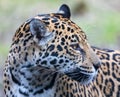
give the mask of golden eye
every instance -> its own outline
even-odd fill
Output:
[[[84,61],[86,56],[86,53],[84,49],[79,46],[81,45],[77,44],[73,44],[71,45],[70,46],[70,47],[78,52],[78,50],[81,56],[82,54],[82,61]]]
[[[85,55],[85,53],[84,49],[83,49],[78,45],[80,44],[73,44],[69,46],[71,47],[71,48],[78,51],[83,54]]]
[[[69,46],[71,47],[75,50],[79,50],[80,47],[79,44],[73,44]]]

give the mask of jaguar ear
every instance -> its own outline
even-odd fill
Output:
[[[58,13],[63,14],[64,17],[66,18],[70,18],[71,16],[70,7],[69,9],[68,5],[65,4],[61,5],[61,7],[59,9]]]
[[[55,35],[54,34],[53,32],[49,32],[45,24],[41,21],[37,19],[33,19],[32,21],[31,19],[30,26],[30,31],[34,37],[33,40],[37,43],[38,43],[39,46],[43,46],[47,44],[49,41],[53,39]]]
[[[30,23],[30,30],[33,35],[37,35],[35,36],[40,39],[44,36],[47,31],[46,30],[45,24],[41,22],[41,21],[37,19],[33,19]]]

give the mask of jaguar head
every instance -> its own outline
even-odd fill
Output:
[[[17,38],[13,38],[13,44],[17,45],[19,44],[25,47],[21,53],[26,60],[23,60],[25,64],[31,64],[34,66],[41,66],[45,68],[47,68],[55,72],[61,73],[67,75],[73,79],[83,84],[89,83],[94,77],[95,76],[100,65],[100,61],[99,59],[92,49],[87,40],[87,38],[85,34],[82,30],[77,24],[70,20],[71,15],[69,7],[67,5],[63,4],[59,9],[58,13],[43,14],[35,16],[35,17],[30,19],[23,24],[20,30],[16,34]],[[22,37],[20,37],[20,33],[22,33]],[[20,31],[21,29],[25,31]]]

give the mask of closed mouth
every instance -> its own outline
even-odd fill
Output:
[[[74,80],[80,82],[82,84],[87,84],[91,82],[94,78],[96,74],[95,72],[90,72],[83,70],[79,68],[77,68],[69,72],[66,72],[65,74]]]
[[[80,71],[78,72],[80,72],[87,75],[92,75],[97,71],[91,67],[80,66],[79,69]]]

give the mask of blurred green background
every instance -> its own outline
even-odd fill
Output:
[[[2,76],[4,64],[4,62],[8,53],[12,38],[16,30],[23,22],[29,18],[34,16],[38,14],[48,13],[53,12],[57,12],[57,9],[58,11],[60,5],[65,3],[69,5],[72,12],[72,16],[71,19],[80,26],[87,35],[89,43],[92,45],[104,48],[119,49],[120,45],[120,0],[0,0],[0,65],[0,97],[3,97],[3,89]]]

